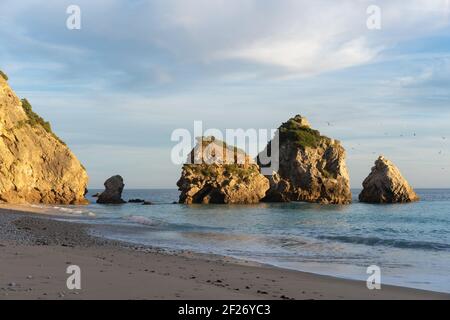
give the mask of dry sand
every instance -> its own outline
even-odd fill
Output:
[[[202,255],[185,252],[167,252],[152,248],[135,247],[90,236],[86,231],[87,226],[66,222],[56,221],[37,214],[24,214],[17,211],[0,208],[0,299],[184,299],[230,299],[234,300],[253,299],[449,299],[450,295],[384,285],[380,291],[369,291],[364,282],[339,279],[335,278],[259,265],[243,261],[238,262],[224,257]],[[81,281],[82,289],[73,291],[67,289],[66,284],[67,277],[66,270],[69,265],[78,265],[81,269]]]

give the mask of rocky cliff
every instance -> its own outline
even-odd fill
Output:
[[[404,203],[418,201],[419,198],[413,189],[402,175],[397,167],[390,161],[382,156],[380,156],[376,161],[372,171],[362,184],[364,188],[359,196],[360,202],[375,203]]]
[[[309,123],[305,118],[298,115],[282,125],[276,133],[279,140],[279,170],[272,176],[267,176],[270,181],[270,189],[263,201],[270,202],[278,202],[301,201],[328,204],[346,204],[351,203],[352,199],[349,176],[346,164],[346,153],[340,142],[321,135],[319,131],[312,129]],[[265,151],[272,149],[271,141]]]
[[[180,199],[180,203],[189,204],[197,203],[208,204],[252,204],[257,203],[264,197],[266,192],[269,188],[269,181],[259,171],[259,166],[242,151],[236,148],[229,147],[224,143],[213,138],[209,137],[200,139],[197,145],[192,151],[188,158],[188,163],[183,166],[181,177],[177,184],[181,192]],[[242,161],[235,161],[240,158]]]
[[[0,202],[15,203],[77,204],[87,202],[84,196],[88,181],[87,173],[80,163],[65,144],[51,131],[50,124],[33,112],[28,101],[19,99],[9,86],[6,77],[0,76]]]

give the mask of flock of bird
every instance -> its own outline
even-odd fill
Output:
[[[326,122],[329,127],[333,126],[331,122],[328,121]],[[444,154],[442,150],[441,149],[438,153],[439,155],[443,155]],[[447,137],[443,136],[442,135],[442,140],[445,141],[447,140]],[[417,137],[417,133],[415,131],[413,134],[413,137]],[[400,134],[400,138],[405,137],[405,135],[404,134]],[[384,134],[385,136],[389,136],[389,133],[385,132]],[[355,151],[357,150],[356,148],[352,147],[351,149]],[[446,168],[441,168],[441,170],[446,170]],[[372,154],[376,154],[376,152],[372,152]],[[359,142],[358,146],[362,145]]]

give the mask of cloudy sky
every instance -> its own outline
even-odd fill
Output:
[[[28,98],[36,111],[51,122],[55,131],[72,149],[89,170],[91,188],[101,186],[106,178],[117,173],[123,175],[128,188],[174,187],[180,172],[180,167],[171,163],[170,152],[175,143],[170,140],[173,129],[180,128],[193,129],[193,120],[203,120],[205,128],[275,128],[293,115],[302,114],[322,133],[342,141],[348,152],[348,161],[353,187],[359,187],[379,153],[395,162],[415,187],[450,187],[450,8],[448,0],[314,0],[69,0],[0,0],[0,69],[9,75],[11,85],[19,96]],[[66,29],[67,7],[73,3],[81,8],[81,30]],[[381,7],[381,30],[367,29],[367,8],[372,5]]]

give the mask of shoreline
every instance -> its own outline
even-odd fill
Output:
[[[27,211],[25,206],[18,210],[16,206],[0,206],[0,295],[0,299],[169,299],[207,300],[222,299],[238,300],[277,299],[281,300],[340,299],[450,299],[450,294],[386,285],[382,285],[382,290],[369,291],[363,281],[351,280],[280,268],[227,257],[187,252],[171,252],[161,249],[105,239],[89,234],[90,226],[78,223],[55,220],[51,214]],[[69,264],[79,265],[82,271],[82,291],[69,291],[66,286],[67,275],[65,270]]]

